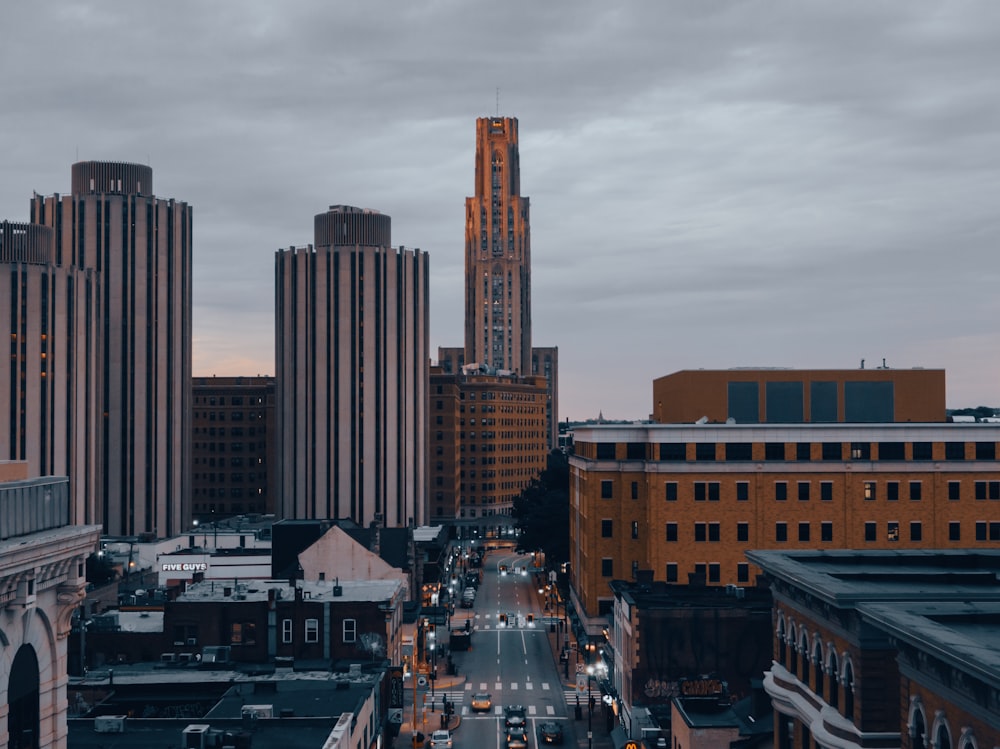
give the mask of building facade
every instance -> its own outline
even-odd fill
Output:
[[[184,202],[154,196],[151,167],[117,162],[80,162],[73,165],[70,195],[34,196],[30,205],[32,224],[47,226],[53,233],[53,263],[58,267],[91,274],[95,280],[88,286],[73,285],[86,311],[94,304],[95,318],[74,319],[68,330],[78,356],[64,365],[77,372],[72,401],[84,403],[85,417],[77,416],[70,437],[79,456],[69,470],[75,485],[83,481],[85,495],[97,498],[98,506],[85,512],[102,522],[107,533],[120,536],[146,533],[164,537],[181,532],[190,522],[192,302],[192,209]]]
[[[763,682],[774,709],[774,746],[779,747],[903,747],[907,749],[976,749],[1000,746],[1000,637],[995,622],[1000,612],[999,551],[935,550],[800,552],[754,551],[747,555],[766,575],[773,589],[773,662]]]
[[[281,515],[286,518],[350,518],[362,525],[400,526],[423,522],[426,510],[427,414],[429,354],[428,259],[426,252],[390,246],[390,216],[371,210],[337,205],[315,218],[315,244],[276,252],[276,402],[280,456],[278,464]]]
[[[67,746],[67,644],[72,618],[84,596],[86,583],[85,570],[87,557],[97,548],[100,526],[73,523],[69,487],[66,478],[30,478],[27,463],[0,463],[0,676],[0,746],[63,749]]]
[[[460,524],[481,527],[485,534],[499,521],[481,519],[511,516],[514,498],[545,469],[548,451],[545,417],[548,402],[545,377],[494,373],[468,365],[460,374],[446,374],[436,367],[431,375],[430,417],[431,477],[430,522],[469,521]]]
[[[861,549],[996,548],[1000,543],[1000,462],[997,458],[1000,429],[994,424],[828,424],[730,425],[660,425],[585,427],[575,429],[575,453],[570,460],[570,540],[572,593],[589,627],[599,629],[613,602],[608,583],[615,578],[633,579],[639,570],[651,570],[655,580],[684,583],[703,579],[710,585],[752,585],[760,570],[743,556],[748,549]]]
[[[936,369],[892,369],[885,367],[865,370],[863,362],[858,370],[815,370],[738,368],[726,370],[683,370],[653,380],[653,421],[659,423],[694,423],[703,419],[710,423],[724,423],[728,420],[743,424],[770,423],[849,423],[946,422],[945,393],[945,371]]]
[[[0,387],[7,412],[7,429],[0,430],[0,459],[26,462],[32,476],[69,476],[72,518],[83,525],[99,522],[96,449],[100,422],[93,381],[98,372],[97,362],[99,275],[92,270],[55,265],[53,253],[54,232],[48,226],[0,222],[0,266],[10,301],[0,306],[0,329],[10,334],[10,366],[0,369]]]
[[[275,381],[273,377],[195,377],[193,381],[192,498],[194,519],[202,523],[240,514],[270,514],[276,511],[277,477],[275,426]]]

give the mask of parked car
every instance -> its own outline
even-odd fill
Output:
[[[542,722],[538,727],[538,732],[539,744],[559,745],[563,744],[564,738],[562,728],[559,723],[552,721]]]
[[[490,694],[481,692],[473,695],[471,702],[471,709],[476,712],[484,712],[492,709],[492,700]]]
[[[451,733],[447,730],[441,729],[443,730],[436,730],[432,733],[429,745],[430,749],[452,749],[453,743]]]

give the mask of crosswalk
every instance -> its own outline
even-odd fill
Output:
[[[455,712],[465,717],[477,717],[496,719],[504,716],[503,705],[495,702],[490,711],[482,712],[471,711],[471,699],[474,692],[485,692],[494,694],[503,693],[507,702],[524,704],[527,718],[557,718],[566,717],[566,712],[561,705],[545,704],[531,704],[535,702],[552,702],[556,692],[562,692],[568,710],[572,710],[576,703],[577,691],[573,688],[557,683],[524,681],[526,682],[467,682],[452,689],[436,691],[433,696],[428,692],[425,696],[425,709],[439,711],[443,709],[445,700],[455,706]],[[586,705],[587,697],[585,693],[580,698],[581,705]]]

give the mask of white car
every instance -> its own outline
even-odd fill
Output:
[[[452,749],[453,745],[452,737],[449,731],[441,729],[443,730],[436,730],[432,733],[429,744],[430,749]]]

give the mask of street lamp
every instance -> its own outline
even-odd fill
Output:
[[[433,707],[435,692],[436,670],[436,664],[435,631],[431,630],[428,635],[431,641],[429,646],[431,657],[431,683],[432,705]]]

